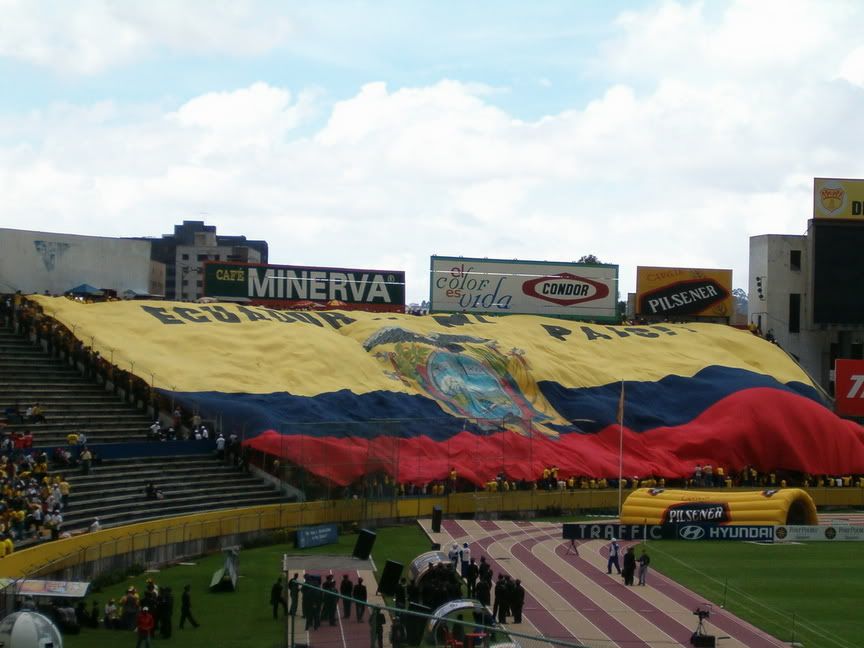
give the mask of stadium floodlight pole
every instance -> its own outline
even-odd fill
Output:
[[[622,509],[623,463],[623,428],[624,406],[624,382],[622,378],[617,413],[617,417],[619,425],[619,463],[618,486],[618,519],[620,524]]]

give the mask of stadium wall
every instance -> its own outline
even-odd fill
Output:
[[[433,507],[440,506],[446,515],[469,515],[528,514],[534,512],[592,510],[614,510],[617,505],[617,490],[604,490],[497,493],[463,493],[439,497],[405,498],[383,501],[353,500],[333,500],[231,509],[132,524],[45,543],[16,552],[0,560],[0,577],[15,578],[48,576],[86,580],[111,569],[134,564],[160,564],[218,550],[224,545],[237,543],[280,530],[292,531],[300,527],[328,523],[369,523],[408,520],[431,516]],[[807,490],[819,507],[864,507],[864,488],[821,488]]]

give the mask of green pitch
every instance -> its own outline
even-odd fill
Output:
[[[283,645],[285,627],[281,614],[278,621],[273,621],[269,598],[270,588],[280,574],[282,554],[287,553],[302,555],[320,554],[333,555],[351,555],[356,535],[342,535],[337,544],[297,551],[289,544],[241,551],[239,588],[237,592],[210,593],[208,587],[212,573],[223,566],[224,559],[221,553],[192,561],[194,566],[174,566],[153,574],[144,574],[87,597],[88,612],[93,600],[98,600],[101,611],[109,598],[119,599],[129,585],[135,585],[139,592],[144,592],[146,578],[151,576],[160,587],[171,586],[175,596],[173,637],[167,640],[155,639],[154,645],[174,645],[186,648],[272,648]],[[429,541],[417,525],[379,529],[372,557],[380,570],[388,558],[405,564],[429,548]],[[119,646],[134,646],[137,635],[130,631],[107,630],[101,627],[97,630],[86,628],[78,635],[65,635],[64,643],[65,648],[115,648]],[[195,630],[188,623],[183,631],[176,628],[180,615],[180,597],[185,584],[191,585],[193,615],[201,625]]]
[[[647,544],[652,567],[702,595],[717,606],[725,604],[727,609],[782,640],[800,642],[807,648],[855,648],[864,645],[864,613],[861,606],[864,595],[864,553],[860,544],[854,542],[762,545],[734,542],[704,542],[658,541]]]

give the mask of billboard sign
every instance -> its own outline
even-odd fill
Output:
[[[710,540],[773,542],[775,533],[773,526],[763,525],[729,525],[699,522],[669,523],[659,525],[644,525],[569,523],[564,523],[562,537],[566,540],[597,540],[610,541],[614,538],[618,540],[639,541],[668,539],[693,541]]]
[[[864,220],[864,180],[853,179],[814,178],[814,204],[813,217],[818,219]]]
[[[864,526],[844,524],[836,525],[813,525],[809,526],[795,525],[778,526],[774,528],[774,541],[779,543],[788,542],[800,542],[823,541],[833,542],[864,541]]]
[[[732,300],[732,270],[717,269],[655,267],[641,267],[637,267],[637,283],[636,314],[642,316],[666,317],[674,316],[730,317],[734,311]]]
[[[281,308],[295,308],[332,309],[403,312],[405,303],[405,273],[400,271],[364,270],[337,268],[307,267],[236,263],[206,262],[204,269],[204,295],[216,299],[241,300],[252,304]]]
[[[502,314],[533,314],[601,321],[616,321],[618,266],[609,264],[587,264],[433,256],[431,260],[431,284],[430,311]]]
[[[338,525],[334,523],[322,525],[303,527],[297,529],[295,536],[295,547],[299,549],[326,545],[338,542]]]
[[[837,414],[845,416],[859,416],[864,417],[864,360],[838,359],[835,362],[835,410]]]

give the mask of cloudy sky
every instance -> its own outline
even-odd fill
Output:
[[[636,265],[733,267],[736,286],[747,287],[748,236],[766,233],[803,233],[812,208],[812,177],[864,177],[864,3],[793,0],[738,2],[484,2],[242,2],[211,0],[79,1],[0,0],[0,226],[115,236],[159,236],[184,219],[204,219],[224,233],[268,239],[273,263],[406,269],[412,302],[427,296],[430,254],[570,261],[589,253],[621,266],[621,293],[634,290]]]

